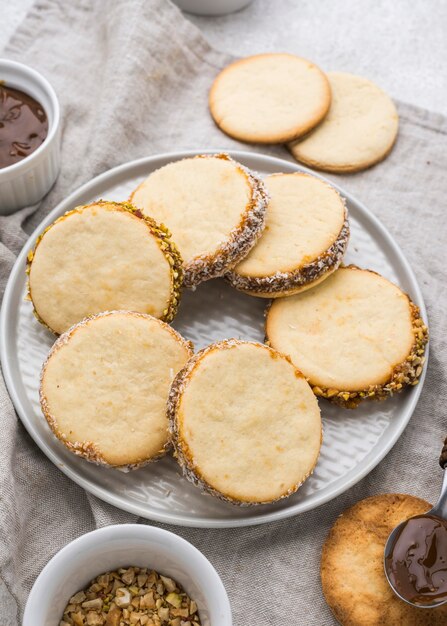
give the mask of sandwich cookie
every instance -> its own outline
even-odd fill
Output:
[[[307,382],[287,358],[265,345],[231,339],[210,346],[196,354],[174,380],[169,396],[168,411],[175,455],[186,477],[202,489],[222,499],[238,505],[251,505],[272,502],[291,495],[313,471],[320,451],[322,427],[318,403]]]
[[[329,72],[328,76],[332,91],[332,103],[328,114],[322,123],[310,134],[302,140],[289,145],[291,152],[297,160],[311,167],[329,172],[342,173],[356,172],[367,168],[384,159],[392,149],[398,133],[398,114],[393,101],[380,88],[370,81],[362,77],[340,72]]]
[[[423,369],[425,346],[428,340],[428,330],[422,319],[418,308],[401,289],[373,271],[348,266],[340,268],[314,289],[290,297],[275,300],[267,313],[266,324],[266,337],[269,345],[288,355],[309,381],[315,394],[324,397],[344,407],[354,408],[364,399],[371,398],[382,400],[408,386],[417,384]]]
[[[385,576],[383,561],[385,545],[389,535],[396,526],[411,517],[426,513],[432,506],[425,501],[409,495],[393,494],[383,494],[362,500],[346,511],[338,518],[331,530],[323,546],[321,564],[321,579],[324,596],[335,617],[342,626],[439,626],[447,624],[447,606],[431,609],[416,608],[399,599],[389,585]]]
[[[122,309],[140,311],[170,322],[174,318],[179,303],[182,278],[182,262],[179,253],[166,228],[155,223],[151,218],[145,217],[130,204],[100,201],[89,205],[78,207],[59,218],[38,238],[34,251],[29,253],[27,265],[29,296],[32,301],[36,318],[55,333],[60,334],[87,316],[108,310]]]
[[[173,162],[153,172],[132,194],[130,200],[146,215],[152,217],[169,228],[184,260],[184,285],[191,287],[212,278],[221,276],[243,258],[255,244],[264,226],[267,195],[262,181],[247,169],[224,154],[214,155],[202,155]]]
[[[319,124],[328,112],[331,100],[331,92],[329,83],[324,73],[315,65],[307,60],[291,54],[277,53],[268,53],[248,57],[235,62],[225,68],[215,79],[209,94],[209,108],[216,124],[228,135],[242,141],[257,143],[284,143],[300,137]]]
[[[346,251],[349,238],[349,227],[346,207],[343,199],[333,187],[314,176],[297,172],[289,174],[274,174],[266,178],[265,182],[270,198],[267,208],[266,226],[259,240],[246,257],[227,274],[227,278],[234,287],[251,295],[268,298],[275,298],[293,294],[307,289],[322,281],[338,268]]]
[[[71,328],[56,341],[43,367],[41,376],[40,399],[43,413],[54,434],[73,453],[97,464],[122,469],[135,469],[163,455],[169,444],[166,404],[171,383],[175,375],[185,364],[192,353],[191,345],[167,324],[151,316],[135,312],[117,311],[103,313],[87,318]]]

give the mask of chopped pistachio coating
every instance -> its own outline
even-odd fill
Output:
[[[163,311],[162,320],[168,323],[172,321],[177,312],[180,300],[183,281],[183,261],[176,245],[172,240],[169,230],[162,224],[158,224],[150,217],[146,216],[138,209],[128,202],[121,203],[103,200],[98,200],[90,205],[78,206],[58,218],[38,236],[34,249],[29,251],[27,256],[26,273],[29,276],[36,251],[45,234],[56,224],[61,222],[74,213],[79,213],[84,209],[93,205],[111,205],[119,211],[125,211],[131,213],[141,219],[147,224],[149,233],[154,237],[158,246],[169,263],[171,278],[171,291],[170,298],[165,309]],[[27,299],[33,301],[33,312],[36,319],[53,333],[55,332],[41,317],[38,313],[34,305],[29,279],[28,278],[27,290],[28,288]]]

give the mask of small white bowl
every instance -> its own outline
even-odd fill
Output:
[[[41,104],[46,113],[49,125],[48,134],[43,143],[32,153],[21,161],[0,169],[0,214],[7,215],[20,208],[37,203],[52,187],[58,175],[60,167],[60,109],[57,97],[52,87],[44,77],[32,68],[17,62],[4,59],[0,59],[0,81],[4,82],[7,87],[18,89],[31,96]]]
[[[252,0],[173,0],[183,11],[199,15],[218,16],[234,12],[242,9],[252,2]]]
[[[147,567],[172,578],[180,584],[191,598],[197,602],[202,626],[232,626],[231,608],[224,586],[215,569],[202,553],[184,539],[168,531],[146,525],[125,524],[105,527],[86,534],[71,542],[57,553],[44,568],[36,580],[27,601],[22,626],[59,626],[64,609],[72,595],[83,588],[97,575],[126,566]]]

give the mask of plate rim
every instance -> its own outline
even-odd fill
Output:
[[[32,232],[18,255],[7,281],[0,314],[0,360],[7,389],[14,407],[23,425],[33,440],[52,463],[69,478],[85,490],[113,506],[148,520],[183,527],[206,528],[230,528],[252,526],[282,520],[315,509],[332,500],[351,488],[371,472],[385,457],[394,446],[407,426],[414,412],[425,382],[429,353],[429,343],[426,349],[426,362],[418,385],[411,390],[411,397],[406,410],[406,415],[395,431],[384,443],[376,455],[363,465],[355,475],[319,496],[318,491],[307,507],[305,500],[285,508],[248,517],[218,520],[202,516],[195,520],[178,513],[173,520],[168,514],[158,512],[142,513],[139,505],[127,500],[125,496],[111,493],[64,464],[35,429],[25,410],[15,386],[14,373],[9,361],[10,347],[14,333],[7,333],[10,327],[15,329],[16,316],[7,316],[13,304],[14,289],[29,251],[32,247],[37,236],[57,217],[77,203],[77,199],[105,181],[112,180],[129,170],[163,160],[176,160],[202,154],[226,152],[236,160],[250,159],[259,162],[259,170],[264,164],[270,167],[285,167],[312,174],[334,187],[351,203],[356,205],[380,234],[382,239],[397,257],[404,268],[411,284],[412,299],[419,306],[422,318],[427,322],[427,313],[422,293],[412,268],[397,242],[381,221],[360,201],[336,183],[311,169],[284,159],[256,152],[224,149],[206,149],[164,152],[122,163],[94,177],[76,189],[54,207]]]

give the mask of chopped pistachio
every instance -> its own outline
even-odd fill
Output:
[[[80,591],[70,598],[70,604],[78,604],[82,602],[86,599],[86,595],[84,591]]]
[[[168,592],[174,592],[177,588],[177,586],[175,582],[170,578],[162,576],[160,576],[161,579],[165,587]]]
[[[91,599],[86,601],[81,604],[82,608],[87,609],[95,609],[100,610],[102,607],[103,603],[102,599],[98,597],[99,598]]]
[[[88,587],[71,597],[65,609],[58,626],[200,626],[200,618],[197,612],[197,605],[172,578],[147,569],[135,567],[128,567],[100,575],[90,583]]]
[[[175,607],[180,607],[182,603],[182,599],[180,595],[177,593],[170,592],[166,597],[166,601]]]

